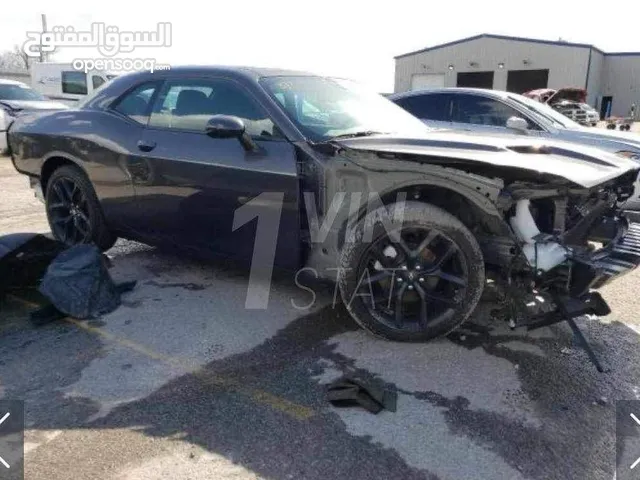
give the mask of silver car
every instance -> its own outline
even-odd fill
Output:
[[[23,114],[34,111],[56,110],[67,109],[67,105],[48,99],[40,94],[24,83],[16,81],[4,79],[0,79],[0,155],[4,154],[7,149],[7,138],[6,133],[9,127],[16,117]]]
[[[463,88],[444,88],[420,91],[413,91],[392,95],[387,97],[432,127],[457,130],[471,133],[497,135],[510,135],[517,134],[533,137],[550,138],[594,146],[623,157],[640,161],[640,135],[628,132],[622,132],[584,127],[544,104],[514,93],[495,90]],[[636,181],[636,192],[633,199],[626,205],[629,209],[640,210],[640,185]]]

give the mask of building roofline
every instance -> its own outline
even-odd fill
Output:
[[[608,56],[616,57],[621,56],[640,56],[640,52],[614,52],[610,53],[606,53],[603,55]]]
[[[518,37],[502,35],[484,33],[481,34],[434,46],[402,54],[394,57],[396,59],[430,51],[463,43],[483,38],[489,38],[503,40],[516,41],[549,45],[582,48],[589,48],[606,56],[609,55],[640,55],[640,52],[634,52],[624,53],[626,52],[608,54],[593,45],[589,44],[560,41],[555,41],[522,37]]]
[[[434,50],[455,45],[482,38],[486,36],[486,34],[481,34],[470,37],[468,37],[454,41],[436,45],[436,46],[424,48],[422,49],[398,55],[394,57],[396,59],[416,54]]]

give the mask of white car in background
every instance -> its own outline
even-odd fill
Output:
[[[600,118],[598,112],[592,107],[586,103],[587,94],[587,90],[583,88],[569,87],[556,90],[547,88],[533,90],[523,93],[523,96],[545,104],[580,124],[588,126],[596,126]]]
[[[34,63],[31,68],[31,87],[48,98],[60,101],[73,107],[77,106],[78,102],[88,96],[117,75],[102,70],[91,70],[87,72],[75,69],[71,63],[45,63]]]
[[[47,99],[42,95],[34,90],[29,86],[21,82],[10,80],[0,79],[0,154],[5,153],[7,149],[7,130],[15,118],[20,115],[34,111],[57,110],[69,108],[65,104]]]
[[[596,126],[600,119],[598,112],[591,106],[585,103],[579,103],[568,101],[562,101],[554,104],[555,110],[568,117],[572,120],[582,125],[592,126]]]

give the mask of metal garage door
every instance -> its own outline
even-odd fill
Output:
[[[523,93],[531,90],[538,89],[547,88],[548,83],[549,71],[548,69],[542,69],[540,70],[511,70],[508,72],[507,83],[507,91],[517,93]]]
[[[457,87],[476,88],[492,89],[494,80],[494,71],[486,71],[484,72],[461,72],[457,73]]]
[[[439,88],[444,87],[444,83],[445,78],[444,74],[414,74],[411,79],[411,90],[421,90],[435,88]]]

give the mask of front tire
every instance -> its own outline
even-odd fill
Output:
[[[475,237],[456,217],[436,206],[418,202],[404,202],[404,220],[401,226],[394,225],[395,230],[387,232],[383,223],[391,224],[391,212],[395,211],[396,205],[380,208],[370,213],[356,225],[348,237],[342,252],[339,286],[344,304],[357,323],[374,334],[393,341],[422,342],[449,333],[465,321],[475,309],[481,297],[485,280],[483,255]]]
[[[115,244],[117,237],[109,231],[98,199],[90,181],[79,167],[68,165],[64,165],[53,172],[46,186],[46,209],[48,221],[54,237],[61,242],[69,246],[85,243],[93,243],[105,252]]]

